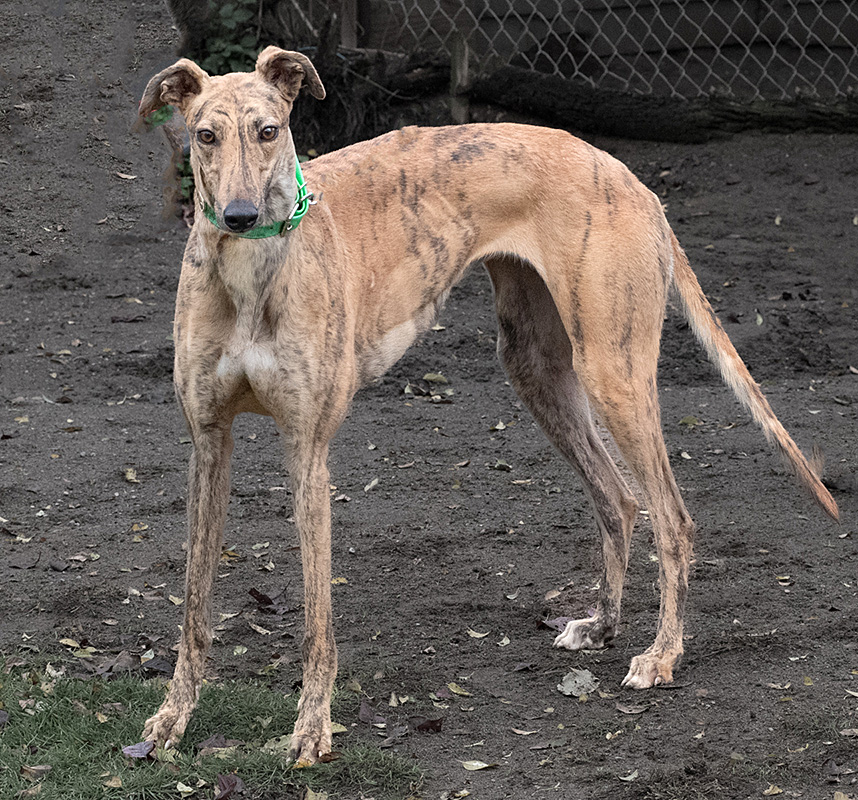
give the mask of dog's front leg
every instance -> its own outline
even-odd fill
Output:
[[[305,603],[305,631],[303,645],[303,688],[290,748],[290,756],[299,766],[315,763],[321,754],[330,752],[332,736],[330,710],[331,697],[337,669],[337,654],[332,625],[331,590],[331,523],[329,474],[326,461],[329,448],[325,445],[303,448],[299,445],[292,455],[290,473],[294,500],[295,516],[299,534],[303,571]]]
[[[200,428],[191,424],[194,451],[190,461],[188,493],[188,547],[185,588],[185,613],[177,664],[167,697],[158,712],[146,722],[143,735],[144,740],[153,741],[162,746],[174,745],[182,736],[197,702],[207,655],[211,642],[211,616],[213,583],[220,557],[222,536],[229,498],[229,463],[233,445],[229,425]]]

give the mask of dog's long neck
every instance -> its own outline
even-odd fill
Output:
[[[264,239],[242,239],[222,233],[209,224],[207,220],[202,220],[197,224],[210,228],[194,234],[200,262],[205,265],[211,280],[221,285],[234,306],[236,318],[252,328],[256,325],[270,296],[271,287],[278,272],[284,268],[290,247],[290,236],[276,236]]]

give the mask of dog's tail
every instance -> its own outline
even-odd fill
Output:
[[[779,421],[722,327],[705,295],[676,237],[671,233],[674,261],[674,281],[682,301],[686,316],[696,336],[706,350],[710,359],[719,369],[723,378],[761,427],[767,439],[777,450],[785,462],[826,513],[835,520],[840,519],[837,504],[820,480],[821,459],[814,457],[812,466]]]

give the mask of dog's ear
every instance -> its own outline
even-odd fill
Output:
[[[189,101],[201,91],[205,83],[209,78],[208,74],[192,61],[183,58],[154,76],[148,83],[139,106],[139,115],[142,119],[166,105],[174,105],[183,113]]]
[[[306,84],[312,96],[321,100],[326,94],[322,83],[311,61],[301,53],[283,50],[274,46],[268,46],[259,54],[256,64],[256,71],[267,81],[277,87],[286,99],[291,103],[296,99],[302,84]]]

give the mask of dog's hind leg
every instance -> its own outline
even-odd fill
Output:
[[[498,352],[513,387],[552,443],[580,475],[591,501],[601,535],[604,565],[595,615],[589,618],[571,621],[555,641],[556,646],[576,650],[602,647],[613,638],[617,630],[630,541],[637,510],[637,503],[598,435],[593,422],[588,400],[574,369],[572,348],[554,302],[543,280],[533,268],[515,259],[495,257],[485,261],[494,285],[495,304],[499,322]]]
[[[184,605],[185,613],[177,663],[167,698],[157,713],[146,722],[142,739],[164,746],[177,743],[183,734],[197,702],[207,655],[212,639],[211,629],[212,595],[215,575],[221,554],[221,544],[229,497],[229,465],[233,444],[229,420],[212,426],[189,425],[194,448],[189,467],[188,502],[188,546]]]
[[[683,619],[695,527],[684,505],[669,463],[662,432],[656,379],[660,339],[671,262],[662,245],[666,240],[647,235],[646,229],[639,236],[605,242],[592,240],[591,254],[566,274],[550,273],[549,279],[558,281],[552,292],[564,303],[557,306],[571,343],[576,374],[601,421],[606,425],[643,493],[652,523],[659,564],[661,605],[654,645],[633,659],[623,685],[641,689],[672,681],[674,666],[683,653]]]

